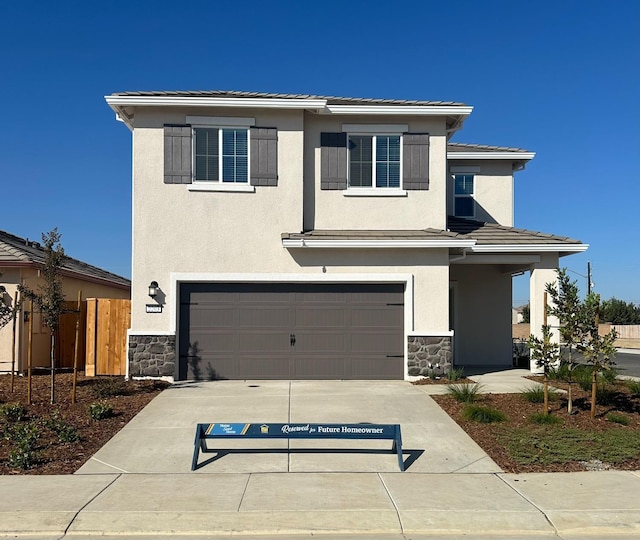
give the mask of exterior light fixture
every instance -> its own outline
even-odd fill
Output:
[[[158,292],[159,285],[158,285],[157,281],[153,280],[149,285],[148,291],[148,295],[152,298],[154,298],[157,296]]]
[[[4,285],[0,285],[0,295],[3,295],[6,291],[6,287]]]

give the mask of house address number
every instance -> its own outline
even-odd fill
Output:
[[[146,313],[162,313],[162,305],[154,304],[147,304],[146,307]]]

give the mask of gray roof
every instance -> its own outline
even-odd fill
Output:
[[[478,245],[521,244],[521,245],[534,244],[581,244],[581,241],[567,237],[553,235],[540,232],[495,224],[454,217],[448,217],[448,230],[453,233],[456,233],[459,237],[476,240]]]
[[[39,242],[19,237],[4,231],[0,231],[0,266],[4,265],[18,266],[22,265],[27,266],[34,264],[39,265],[44,264],[45,258],[45,253],[44,248]],[[108,282],[121,287],[131,287],[130,280],[97,267],[73,258],[65,254],[66,256],[62,269],[72,273],[90,278]]]
[[[409,100],[345,97],[325,96],[305,94],[272,93],[236,91],[214,90],[207,91],[143,91],[123,92],[113,93],[112,96],[164,96],[187,97],[216,97],[274,99],[321,99],[326,100],[329,105],[404,105],[411,106],[415,105],[438,106],[467,106],[463,103],[450,101]]]
[[[563,244],[570,245],[581,244],[580,240],[533,231],[454,217],[448,217],[448,230],[431,229],[415,230],[316,230],[300,233],[282,233],[282,240],[289,240],[302,239],[307,240],[475,240],[477,245],[524,245]]]
[[[457,143],[447,142],[447,151],[450,152],[513,152],[515,153],[528,152],[530,151],[520,148],[500,146],[463,143]]]

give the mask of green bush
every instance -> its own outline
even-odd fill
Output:
[[[529,422],[542,425],[552,425],[561,423],[561,419],[557,417],[550,414],[546,414],[542,412],[532,414],[529,418]]]
[[[626,385],[630,392],[634,397],[640,397],[640,381],[632,380],[626,382]]]
[[[592,381],[592,369],[588,366],[579,366],[574,369],[574,379],[579,386],[582,390],[587,392],[591,391]]]
[[[123,378],[115,377],[109,377],[107,378],[100,378],[95,380],[92,386],[92,390],[96,398],[101,399],[131,394],[130,385]]]
[[[27,410],[25,406],[19,403],[8,403],[0,406],[0,411],[3,417],[9,422],[17,422],[21,421],[25,419],[27,415]]]
[[[605,383],[610,384],[614,384],[616,381],[617,377],[619,373],[617,369],[613,368],[608,368],[610,369],[606,369],[600,373],[600,376]]]
[[[456,381],[464,377],[464,369],[465,368],[462,367],[458,368],[451,368],[448,374],[447,375],[448,380],[452,381]]]
[[[104,401],[98,401],[90,404],[88,408],[89,414],[93,420],[100,420],[108,418],[113,416],[113,410],[112,406],[108,403]]]
[[[58,436],[60,442],[68,443],[77,442],[80,438],[77,430],[61,417],[59,411],[55,410],[49,419],[45,420],[45,425]]]
[[[502,412],[496,409],[484,406],[472,404],[468,404],[464,409],[462,413],[463,419],[470,420],[482,423],[488,423],[501,422],[507,419],[506,415]]]
[[[605,406],[614,404],[618,396],[618,392],[614,389],[605,384],[598,384],[596,390],[596,404]]]
[[[447,394],[452,396],[457,402],[470,403],[475,402],[479,397],[481,386],[478,382],[474,384],[451,384],[447,385]]]
[[[617,423],[626,426],[629,424],[629,420],[625,415],[618,413],[614,412],[610,412],[606,417],[609,422]]]
[[[548,373],[548,378],[552,380],[568,381],[571,375],[571,372],[567,363],[560,363],[559,367],[551,368]]]
[[[523,398],[527,401],[534,403],[544,403],[544,387],[540,385],[533,385],[529,387],[522,389],[520,393]],[[558,398],[558,393],[556,390],[549,388],[548,392],[549,400],[552,400]]]
[[[9,457],[9,466],[14,468],[27,469],[31,467],[38,455],[36,449],[40,436],[39,427],[34,421],[26,423],[17,423],[7,427],[5,430],[5,437],[15,443],[16,448],[11,451]]]

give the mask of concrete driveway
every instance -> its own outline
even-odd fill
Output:
[[[221,381],[176,383],[157,397],[83,466],[75,474],[126,473],[189,473],[196,424],[220,422],[268,423],[397,423],[401,425],[406,473],[487,473],[500,472],[499,468],[482,450],[428,395],[429,387],[414,386],[404,381]],[[194,473],[336,472],[398,472],[397,456],[390,452],[391,441],[353,440],[248,440],[219,441],[229,453],[200,455],[201,467]]]

